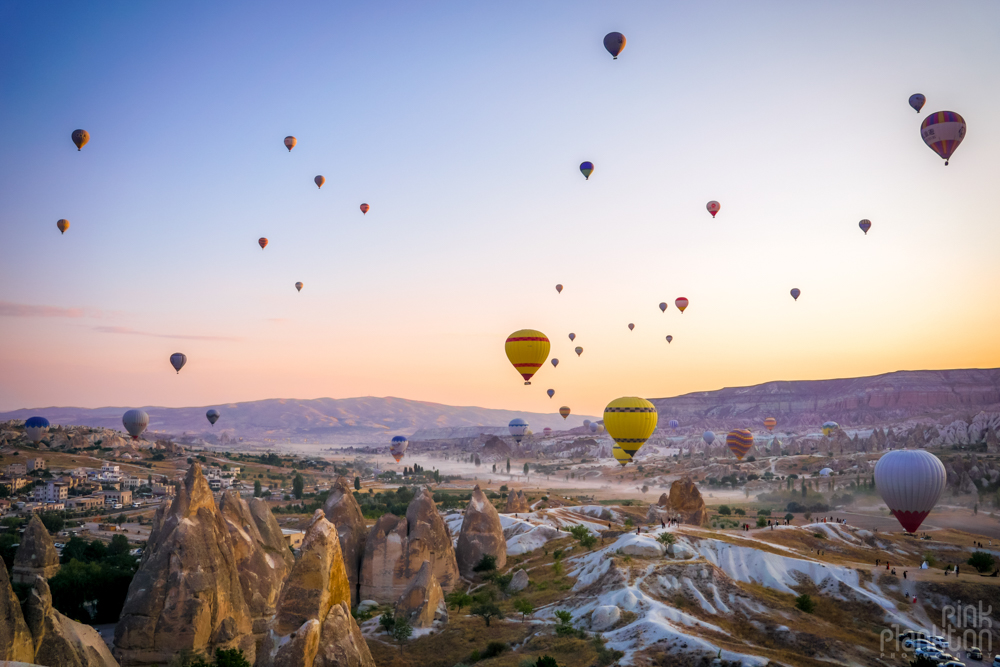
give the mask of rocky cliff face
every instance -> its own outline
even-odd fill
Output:
[[[696,485],[690,477],[672,482],[665,506],[671,516],[678,517],[682,523],[700,526],[708,522],[708,514],[705,503]],[[663,505],[665,493],[660,499],[657,505]]]
[[[125,666],[167,664],[181,652],[212,654],[216,648],[239,648],[252,663],[255,654],[250,607],[244,598],[239,565],[228,529],[199,466],[194,463],[169,510],[158,512],[143,559],[130,587],[120,620],[115,629],[115,654]]]
[[[511,490],[507,498],[504,513],[527,513],[531,511],[530,506],[522,490]]]
[[[506,565],[506,544],[498,513],[477,484],[465,513],[456,549],[456,556],[460,573],[464,577],[471,579],[477,574],[472,570],[480,561],[483,555],[489,554],[495,557],[498,570]]]
[[[27,623],[32,636],[35,652],[33,662],[42,665],[56,667],[118,667],[118,663],[97,631],[90,626],[70,620],[52,607],[51,594],[47,583],[42,577],[36,577],[26,607]]]
[[[444,594],[433,573],[430,561],[425,561],[416,575],[397,602],[395,608],[396,615],[406,618],[413,628],[427,628],[432,627],[435,621],[446,622],[448,617]]]
[[[5,661],[33,662],[34,654],[33,640],[23,617],[19,602],[13,592],[4,563],[0,563],[0,662]]]
[[[55,548],[53,540],[38,515],[33,515],[26,528],[15,556],[12,572],[12,579],[14,583],[33,583],[36,576],[40,576],[46,580],[56,574],[59,569],[59,555]]]
[[[373,600],[383,603],[392,603],[402,594],[408,583],[405,558],[407,551],[407,520],[391,514],[385,514],[378,519],[368,536],[360,570],[360,598]]]
[[[424,488],[417,493],[407,508],[408,540],[407,571],[408,578],[416,577],[424,562],[431,562],[431,570],[436,580],[445,593],[451,592],[460,578],[456,557],[450,532],[439,513],[429,490]]]
[[[356,605],[358,601],[359,572],[368,534],[368,530],[362,513],[353,493],[351,483],[343,476],[337,479],[323,508],[326,518],[337,527],[341,549],[351,589],[351,604]]]
[[[270,625],[257,663],[258,667],[376,667],[359,628],[350,613],[350,586],[340,549],[339,536],[335,526],[327,521],[322,510],[317,510],[301,547],[299,560],[295,563],[280,597],[276,614]]]

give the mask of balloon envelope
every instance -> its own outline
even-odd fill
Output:
[[[741,461],[754,444],[753,434],[748,429],[737,429],[727,433],[726,443],[731,452]]]
[[[840,428],[838,423],[832,421],[827,421],[822,426],[822,431],[825,436],[829,437]]]
[[[289,152],[296,146],[297,142],[296,137],[289,135],[284,138],[284,144]]]
[[[616,443],[612,446],[612,454],[621,466],[625,466],[632,460],[632,456],[626,452]]]
[[[633,457],[652,434],[656,428],[658,416],[655,406],[649,401],[640,397],[621,397],[610,402],[606,407],[604,413],[604,425],[608,433],[625,453]]]
[[[820,476],[829,476],[831,475],[833,471],[831,468],[827,467],[820,470],[819,473]]]
[[[568,336],[571,341],[571,342],[575,340],[576,334],[574,333],[570,333]]]
[[[661,302],[659,305],[661,312],[666,312],[664,311],[668,308],[668,304],[665,302]]]
[[[70,227],[70,222],[65,219],[61,219],[57,221],[57,227],[60,231],[60,232],[64,234],[66,230]]]
[[[24,424],[26,435],[30,441],[36,444],[40,443],[49,428],[50,423],[45,417],[35,416],[27,419]]]
[[[547,436],[552,434],[552,428],[548,427],[544,427],[546,428],[543,428],[543,435]]]
[[[609,32],[604,38],[603,43],[606,49],[613,57],[613,59],[617,59],[618,55],[622,52],[626,44],[626,39],[624,35],[618,32]]]
[[[559,408],[559,414],[565,419],[568,417],[571,412],[570,408],[567,406],[563,406]]]
[[[793,299],[797,301],[801,293],[801,292],[798,288],[794,288],[790,290],[790,293],[793,298]]]
[[[671,420],[667,423],[671,429],[676,429],[680,426],[678,420]]]
[[[77,146],[79,152],[82,148],[82,147],[88,143],[90,138],[88,132],[81,129],[76,129],[72,134],[72,139],[73,143]]]
[[[314,177],[314,181],[318,188],[318,189],[322,187],[325,183],[325,177],[321,175],[318,175]]]
[[[559,359],[558,358],[554,358],[549,362],[554,366],[552,367],[557,367],[559,363]]]
[[[596,434],[598,430],[599,427],[597,423],[591,423],[588,428],[591,432]]]
[[[883,500],[905,530],[911,533],[916,531],[937,502],[946,485],[947,475],[944,465],[937,457],[923,450],[894,450],[883,455],[876,464],[874,471],[875,486]]]
[[[768,431],[773,431],[773,430],[777,423],[776,419],[772,417],[764,419],[764,424]]]
[[[686,297],[680,297],[675,300],[675,306],[683,313],[686,308],[688,307],[689,301]]]
[[[398,464],[408,448],[408,439],[404,436],[396,436],[392,438],[390,445],[390,453]]]
[[[582,355],[583,349],[584,348],[577,346],[574,351],[578,356]]]
[[[175,353],[170,356],[170,362],[173,367],[178,374],[181,369],[186,363],[186,356],[182,353]]]
[[[370,206],[366,203],[364,203],[360,205],[360,210],[361,210],[363,214],[365,214],[370,210]]]
[[[630,323],[629,322],[628,327],[630,331],[634,330],[635,325],[633,324],[635,323]]]
[[[553,397],[555,392],[554,389],[548,389],[547,392],[546,392],[550,399]]]
[[[520,443],[522,439],[527,433],[530,425],[524,420],[519,418],[515,418],[508,423],[508,430],[517,443]]]
[[[667,340],[668,344],[672,342],[673,338],[673,336],[671,335],[667,335],[666,338],[666,342]]]
[[[594,164],[588,161],[584,161],[586,162],[581,163],[580,168],[581,173],[585,176],[586,180],[589,180],[589,176],[593,173],[594,169]]]
[[[302,282],[296,282],[295,284],[295,288],[300,292],[304,285]]]
[[[709,430],[708,430],[703,433],[703,440],[707,445],[711,445],[714,441],[716,437],[715,433]]]
[[[268,240],[266,237],[263,237],[259,238],[258,243],[262,250],[268,245]]]
[[[908,101],[910,106],[917,112],[919,113],[924,105],[926,101],[926,99],[924,95],[918,93],[910,96]]]
[[[213,426],[217,421],[219,419],[220,415],[219,411],[215,409],[209,409],[206,414],[206,417]]]
[[[942,111],[930,114],[921,124],[921,136],[927,145],[945,160],[945,165],[947,165],[951,156],[961,143],[966,135],[966,124],[961,115],[950,111]]]
[[[557,284],[555,287],[555,288],[557,291],[557,293],[561,293],[562,289],[563,291],[563,287],[561,284]]]
[[[541,332],[536,330],[522,329],[509,335],[505,343],[505,352],[510,362],[523,378],[525,385],[529,385],[531,377],[536,373],[547,358],[550,350],[550,340]]]
[[[590,422],[592,421],[588,419],[583,422],[585,428],[589,428],[592,422]]]
[[[721,208],[721,204],[715,200],[708,202],[706,206],[707,210],[711,213],[712,217],[714,218]]]
[[[868,219],[864,219],[859,222],[859,227],[866,235],[870,228],[872,223]]]
[[[135,409],[130,409],[123,416],[123,425],[128,433],[129,433],[135,441],[149,425],[149,418],[148,414],[141,410]]]

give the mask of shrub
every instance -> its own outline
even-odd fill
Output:
[[[746,511],[742,508],[736,508],[732,511],[737,515],[742,516],[746,516]]]
[[[766,508],[764,509],[758,509],[757,514],[759,516],[763,516],[770,517],[772,514],[771,510]]]
[[[731,508],[727,505],[721,505],[718,509],[718,514],[724,516],[731,516],[732,512]]]
[[[977,551],[967,560],[968,564],[974,567],[979,572],[989,572],[994,566],[994,558],[989,552]]]
[[[473,606],[470,611],[473,615],[482,617],[488,628],[492,619],[504,619],[504,612],[493,602],[482,602]]]
[[[514,603],[514,609],[518,612],[522,614],[522,622],[524,622],[526,615],[533,614],[534,608],[530,601],[525,598],[518,598]]]
[[[665,545],[670,545],[676,543],[676,538],[674,534],[670,533],[661,533],[658,538],[658,540]]]
[[[808,594],[804,594],[797,597],[795,601],[796,608],[806,613],[812,613],[815,609],[816,604]]]
[[[767,519],[763,516],[758,516],[756,522],[756,526],[759,528],[765,527],[767,523]]]
[[[785,520],[790,522],[791,521],[794,519],[794,515],[790,513],[787,513],[784,517]]]
[[[490,641],[486,648],[481,654],[481,658],[483,659],[495,657],[505,652],[510,648],[507,643],[499,641]]]
[[[539,657],[535,664],[535,667],[559,667],[555,659],[547,655],[542,655],[544,656]]]
[[[595,635],[592,640],[592,644],[597,654],[597,659],[596,664],[600,667],[608,667],[617,662],[625,656],[624,652],[606,648],[605,641],[600,635]]]
[[[479,573],[495,571],[497,567],[496,564],[496,557],[490,554],[484,554],[479,562],[473,567],[473,571]]]

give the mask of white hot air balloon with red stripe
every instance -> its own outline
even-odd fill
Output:
[[[923,450],[895,450],[883,455],[876,464],[874,475],[876,487],[883,500],[905,530],[910,533],[915,532],[936,504],[946,485],[947,475],[944,465],[937,457]]]

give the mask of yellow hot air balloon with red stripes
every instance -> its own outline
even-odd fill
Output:
[[[638,397],[623,397],[614,400],[607,405],[604,412],[604,426],[624,455],[613,452],[620,464],[626,455],[630,461],[652,434],[657,426],[658,416],[655,406],[648,400]]]
[[[507,337],[505,344],[505,351],[509,361],[525,380],[524,385],[531,385],[530,378],[538,371],[549,355],[550,347],[550,342],[546,335],[539,331],[528,329],[523,329],[514,332]]]

